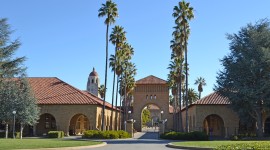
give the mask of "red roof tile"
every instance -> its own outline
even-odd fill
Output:
[[[167,84],[166,80],[164,80],[160,78],[156,77],[152,75],[151,75],[149,76],[148,76],[139,80],[136,81],[136,84]]]
[[[74,87],[59,79],[55,77],[46,77],[48,78],[41,77],[37,77],[35,78],[28,78],[29,83],[32,89],[37,100],[37,103],[40,104],[80,104],[78,105],[84,104],[97,105],[101,105],[103,104],[101,99],[94,95],[87,92],[84,92]],[[106,102],[106,107],[110,107],[111,109],[111,104],[110,104]]]
[[[196,104],[203,105],[209,105],[216,104],[214,105],[219,104],[219,105],[226,104],[230,104],[230,102],[228,98],[226,97],[221,96],[219,93],[215,92],[213,93],[212,93],[207,96],[206,96],[199,100],[193,103],[195,106]]]

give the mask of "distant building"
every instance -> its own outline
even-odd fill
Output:
[[[89,75],[88,79],[87,86],[86,90],[91,93],[95,95],[96,96],[100,97],[100,95],[98,91],[99,87],[100,87],[100,83],[98,74],[95,70],[95,68],[93,68],[93,70]]]

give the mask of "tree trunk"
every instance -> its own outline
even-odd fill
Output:
[[[186,26],[184,23],[184,29],[185,39],[184,37],[185,43],[184,42],[185,46],[184,44],[185,48],[185,61],[186,69],[185,67],[186,71],[185,73],[186,75],[185,77],[186,81],[186,88],[185,86],[186,90],[186,96],[185,94],[186,98],[186,131],[188,134],[189,130],[189,124],[188,109],[188,66],[187,51],[187,37],[186,30]]]
[[[116,94],[116,102],[115,100],[116,105],[115,103],[116,109],[116,120],[115,124],[116,128],[114,129],[118,130],[118,125],[121,123],[118,123],[118,119],[119,121],[118,117],[117,108],[118,94],[119,78],[118,74],[117,77],[117,81]],[[121,113],[120,111],[119,115]]]
[[[106,31],[106,54],[105,69],[105,89],[103,102],[102,113],[102,131],[106,130],[105,129],[105,104],[106,98],[107,82],[107,74],[108,58],[108,36],[109,24],[107,24]]]
[[[114,113],[113,109],[114,111],[113,105],[114,107],[114,94],[115,80],[116,70],[115,72],[116,67],[115,62],[116,64],[116,58],[115,56],[114,69],[113,82],[112,97],[112,105],[111,116],[110,129],[113,130],[113,125],[114,127],[113,122],[113,111]],[[115,54],[116,56],[117,47],[116,45],[115,50]],[[116,44],[117,46],[117,43]]]
[[[257,110],[257,114],[256,112],[257,116],[257,136],[260,138],[264,137],[263,136],[263,131],[262,116],[262,111],[261,110]]]
[[[21,122],[20,131],[20,139],[22,139],[23,132],[24,126]]]
[[[6,123],[5,133],[5,137],[7,140],[8,136],[8,123]]]
[[[199,90],[199,99],[201,99],[201,92]]]
[[[180,81],[178,90],[179,96],[179,131],[182,132],[183,132],[183,128],[182,117],[181,108],[182,110],[182,101],[181,103],[182,99],[181,92],[182,85],[181,81],[182,83],[182,76],[181,74]],[[182,73],[182,69],[180,69],[181,71],[180,72]],[[179,66],[182,67],[182,66],[183,65]]]

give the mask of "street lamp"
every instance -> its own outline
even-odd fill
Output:
[[[15,139],[15,119],[16,111],[15,110],[11,113],[13,113],[13,139]]]
[[[162,122],[162,117],[164,112],[162,110],[161,112],[161,120]]]
[[[128,111],[128,121],[130,119],[131,111]]]

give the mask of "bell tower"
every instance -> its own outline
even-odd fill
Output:
[[[89,75],[87,85],[87,91],[99,97],[100,97],[100,95],[98,91],[98,89],[100,85],[98,73],[94,70],[96,69],[94,67],[93,70]]]

